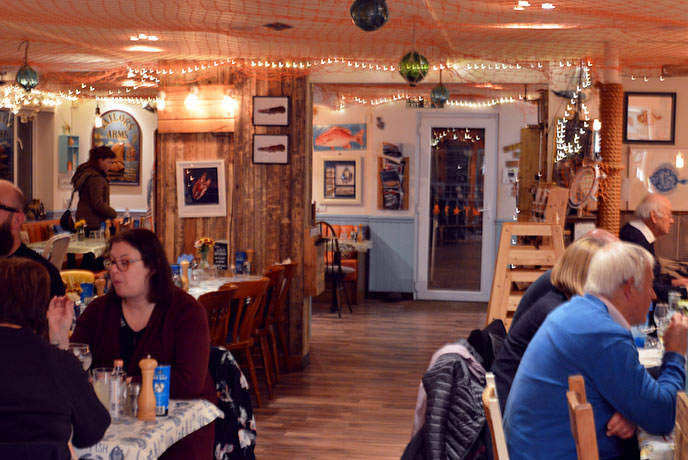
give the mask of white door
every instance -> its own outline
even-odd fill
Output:
[[[488,301],[490,293],[494,260],[496,196],[498,115],[437,114],[420,114],[419,123],[419,160],[418,235],[418,252],[416,272],[416,297],[420,299],[463,301]]]

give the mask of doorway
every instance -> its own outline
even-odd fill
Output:
[[[496,206],[497,145],[498,115],[479,116],[422,114],[420,119],[419,168],[420,172],[418,208],[418,252],[416,272],[416,297],[420,299],[455,301],[488,301],[490,292],[494,259],[494,217]]]

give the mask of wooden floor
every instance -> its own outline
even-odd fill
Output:
[[[342,460],[347,459],[398,460],[410,438],[418,385],[433,352],[445,343],[466,337],[472,329],[482,327],[485,319],[486,303],[409,301],[390,303],[369,300],[365,303],[354,307],[354,313],[344,312],[341,319],[330,313],[327,304],[313,304],[310,364],[306,371],[283,374],[281,383],[274,388],[274,399],[268,400],[264,390],[264,407],[255,411],[258,436],[255,453],[258,460]]]

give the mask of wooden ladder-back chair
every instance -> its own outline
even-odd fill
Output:
[[[228,287],[218,291],[210,292],[201,295],[197,300],[205,307],[208,318],[211,346],[224,346],[226,342],[228,326],[231,308],[231,302],[238,287],[229,285]]]
[[[266,292],[260,305],[257,311],[254,323],[254,334],[259,340],[265,373],[269,399],[272,399],[272,374],[278,372],[274,369],[278,366],[276,358],[273,359],[268,340],[268,314],[270,309],[275,310],[272,306],[276,301],[281,285],[284,272],[284,267],[280,265],[274,265],[264,270],[263,274],[269,281]]]
[[[496,393],[495,378],[493,373],[489,372],[485,376],[487,383],[482,395],[482,401],[485,414],[490,430],[492,443],[493,457],[496,460],[509,460],[509,458],[504,431],[502,422],[502,418],[499,401]]]
[[[297,263],[292,262],[284,264],[284,274],[278,298],[274,307],[273,320],[267,325],[271,330],[271,334],[273,338],[273,351],[274,353],[277,373],[277,380],[279,383],[279,365],[275,337],[279,335],[279,340],[282,350],[286,370],[290,372],[289,356],[290,358],[289,347],[287,337],[289,324],[287,308],[287,303],[289,296],[291,282],[296,272]]]
[[[572,435],[575,441],[578,460],[598,460],[599,456],[597,443],[593,410],[591,404],[587,402],[584,380],[582,375],[573,375],[569,377],[569,390],[566,394],[569,411]]]
[[[316,223],[320,228],[321,237],[325,239],[325,279],[331,281],[332,285],[332,299],[331,312],[337,312],[341,319],[341,304],[340,291],[343,291],[348,306],[351,313],[353,312],[344,283],[344,279],[349,273],[353,273],[353,269],[349,267],[343,267],[341,264],[341,252],[339,248],[339,242],[335,231],[329,223],[322,221]]]
[[[674,455],[674,460],[688,460],[688,397],[685,392],[679,392],[677,395],[677,399],[676,418],[674,435],[675,437]]]
[[[48,259],[58,270],[61,270],[67,250],[71,238],[69,234],[62,233],[55,235],[49,239],[45,246],[42,254],[44,258]]]
[[[251,353],[251,349],[254,344],[253,332],[256,313],[266,291],[269,281],[266,277],[258,280],[228,283],[220,287],[220,290],[236,288],[232,302],[228,324],[228,332],[227,341],[223,346],[231,351],[240,350],[244,353],[256,401],[257,407],[261,407],[261,401],[255,369]]]

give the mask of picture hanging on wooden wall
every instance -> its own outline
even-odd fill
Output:
[[[280,97],[258,96],[253,96],[253,126],[289,126],[290,99],[288,96]]]
[[[360,124],[313,125],[313,145],[315,151],[346,150],[366,150],[367,146],[366,137],[366,123]]]
[[[289,135],[275,135],[253,134],[253,162],[260,164],[288,164],[289,160]]]
[[[359,157],[322,157],[322,174],[323,180],[322,197],[319,201],[323,203],[340,204],[360,204],[362,199],[362,159]]]
[[[135,118],[127,112],[119,110],[111,110],[102,114],[102,127],[93,129],[92,136],[92,145],[96,147],[104,145],[110,147],[115,154],[115,158],[111,167],[107,173],[108,180],[114,185],[140,185],[141,157],[141,129]]]
[[[205,160],[203,161],[180,161],[176,162],[178,214],[180,218],[195,217],[226,216],[226,189],[224,160]]]

